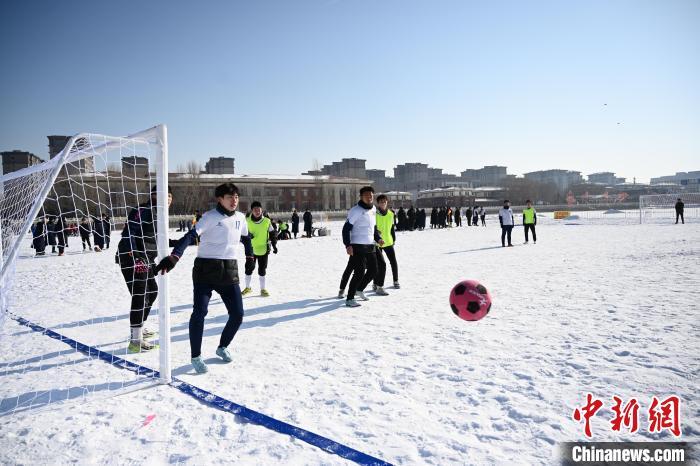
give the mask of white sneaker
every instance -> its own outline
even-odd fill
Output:
[[[364,301],[369,301],[369,298],[367,298],[363,291],[359,291],[356,293],[358,298]]]
[[[354,300],[355,299],[349,299],[351,300],[346,300],[346,306],[349,307],[358,307],[361,305]]]
[[[377,287],[376,291],[376,295],[383,296],[388,296],[389,294],[382,288],[384,287]]]
[[[344,292],[344,290],[342,289],[340,289],[338,294],[337,297],[339,299],[343,299],[345,297]]]

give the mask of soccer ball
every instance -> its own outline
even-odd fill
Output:
[[[485,287],[475,280],[462,280],[452,288],[449,299],[451,308],[455,315],[460,318],[467,321],[476,321],[481,319],[489,313],[492,304],[490,295]]]

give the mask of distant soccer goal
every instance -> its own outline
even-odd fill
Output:
[[[676,205],[679,200],[683,203],[683,216],[685,221],[694,223],[700,221],[700,193],[680,193],[676,194],[644,195],[639,197],[639,223],[674,223],[676,220]],[[678,219],[679,224],[682,221]]]
[[[0,315],[4,320],[0,332],[0,416],[35,410],[57,402],[100,394],[108,396],[157,382],[170,381],[169,313],[167,276],[158,276],[158,301],[146,323],[157,336],[152,341],[161,343],[158,350],[129,352],[132,334],[133,295],[141,293],[134,263],[142,270],[149,265],[148,258],[167,256],[168,242],[167,129],[162,125],[125,137],[82,133],[71,137],[62,152],[47,162],[4,175],[0,179]],[[117,254],[124,224],[138,232],[126,240],[139,243]],[[144,249],[144,259],[139,263],[132,250]],[[18,387],[24,387],[23,393],[12,393]],[[152,292],[144,301],[151,305]]]

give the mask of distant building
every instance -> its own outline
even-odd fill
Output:
[[[557,169],[552,169],[525,173],[524,176],[525,179],[542,183],[551,183],[557,186],[558,189],[561,193],[565,191],[572,185],[581,183],[583,180],[580,172],[576,171]]]
[[[455,175],[442,173],[442,169],[429,167],[426,163],[406,163],[398,165],[394,168],[394,189],[397,190],[410,192],[417,198],[419,192],[426,190],[465,184],[460,178]]]
[[[195,209],[204,210],[215,207],[216,201],[212,194],[215,187],[224,182],[234,182],[239,189],[241,198],[240,210],[245,211],[253,200],[261,201],[264,209],[272,212],[289,211],[296,209],[302,211],[307,208],[314,210],[347,210],[357,203],[360,188],[372,184],[371,180],[323,175],[316,176],[310,175],[231,175],[202,174],[198,175],[169,173],[169,186],[173,191],[174,202],[171,211],[177,213],[189,213]]]
[[[365,159],[352,158],[344,158],[340,161],[333,162],[329,165],[324,165],[320,170],[312,170],[302,175],[317,176],[326,175],[330,176],[363,179],[368,179],[367,177],[365,165],[366,161]]]
[[[377,192],[386,191],[393,189],[393,185],[394,179],[386,176],[386,171],[378,169],[366,169],[366,177],[374,182],[373,185]]]
[[[508,191],[506,188],[495,186],[483,186],[474,188],[472,191],[475,197],[474,201],[476,204],[486,206],[501,205],[503,201],[508,198]]]
[[[650,184],[655,185],[672,183],[684,187],[684,190],[692,191],[696,191],[700,190],[700,171],[692,171],[690,172],[678,172],[674,175],[651,178]]]
[[[4,174],[16,171],[35,165],[42,163],[42,159],[32,153],[19,150],[0,152],[2,159],[2,174]]]
[[[389,206],[394,209],[397,209],[401,207],[408,208],[413,204],[413,198],[410,192],[393,191],[381,192],[381,193],[389,197]]]
[[[211,157],[208,162],[205,163],[205,173],[210,174],[228,174],[233,175],[235,172],[235,158],[229,157]]]
[[[493,165],[495,166],[485,166],[480,169],[468,169],[462,172],[461,171],[461,176],[464,181],[471,182],[474,187],[487,186],[495,186],[500,184],[502,180],[508,177],[507,172],[507,167]]]
[[[49,156],[51,160],[64,149],[71,137],[69,136],[55,135],[47,136],[49,143]],[[92,156],[89,156],[70,164],[66,169],[69,174],[75,174],[83,172],[94,172],[94,160]],[[75,142],[74,147],[80,149],[88,146],[88,141],[84,138],[80,138]]]
[[[122,168],[122,175],[128,179],[149,179],[149,159],[145,157],[135,156],[129,156],[121,158]]]
[[[51,160],[62,151],[68,142],[70,138],[70,136],[51,135],[53,136],[47,136],[49,143],[49,156]]]
[[[626,182],[626,178],[616,177],[614,172],[599,172],[599,173],[588,174],[588,183],[607,185],[605,186],[612,186]]]
[[[427,208],[447,206],[452,207],[460,207],[474,204],[475,198],[473,189],[461,187],[447,187],[419,191],[416,204],[420,208]]]

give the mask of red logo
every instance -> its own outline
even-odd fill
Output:
[[[676,437],[681,437],[680,420],[680,400],[678,396],[670,396],[661,401],[653,395],[648,412],[648,432],[653,433],[668,429]],[[619,432],[624,428],[631,433],[636,433],[639,429],[639,415],[640,405],[635,397],[624,403],[624,399],[613,395],[612,399],[614,403],[610,409],[614,415],[610,425],[612,431]],[[575,421],[584,423],[584,433],[588,438],[592,438],[591,425],[591,420],[604,405],[603,401],[593,397],[592,393],[587,393],[585,405],[574,410],[573,417]]]

